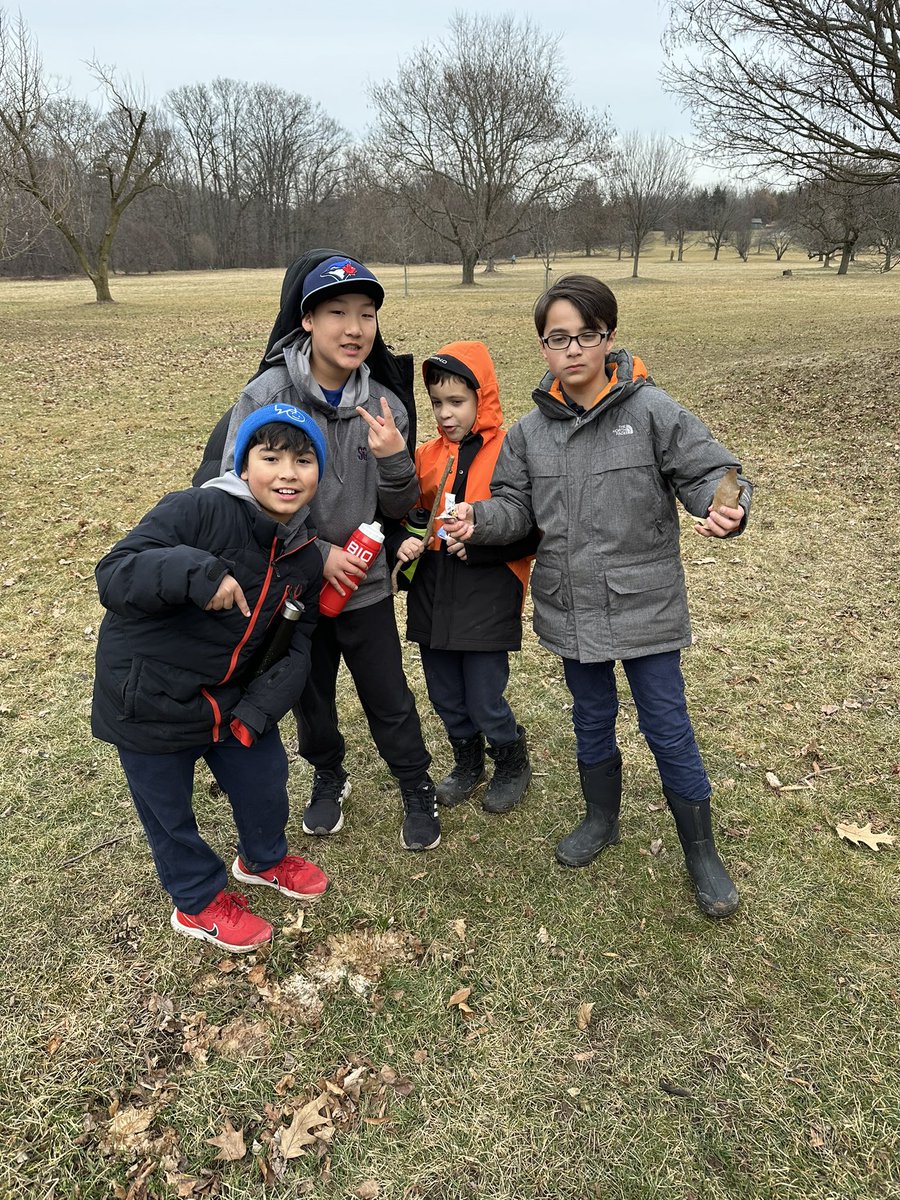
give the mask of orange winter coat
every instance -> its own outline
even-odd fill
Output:
[[[533,556],[539,538],[535,530],[511,545],[476,547],[464,561],[447,554],[444,541],[436,535],[419,563],[407,597],[407,637],[433,648],[463,651],[520,649],[521,643],[521,614]],[[441,366],[441,359],[458,359],[478,381],[476,418],[471,431],[461,443],[450,442],[443,432],[417,449],[415,459],[420,488],[419,507],[430,510],[449,456],[454,462],[443,491],[469,503],[490,498],[490,482],[505,434],[495,369],[487,348],[480,342],[448,343],[429,360]],[[444,523],[436,521],[435,534]]]

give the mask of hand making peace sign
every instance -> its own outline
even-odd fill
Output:
[[[397,453],[406,448],[405,439],[397,427],[387,400],[382,396],[380,400],[382,416],[376,418],[363,408],[357,405],[356,412],[369,424],[368,445],[374,456],[378,459]]]

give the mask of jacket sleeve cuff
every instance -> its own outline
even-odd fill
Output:
[[[256,739],[254,733],[250,730],[237,718],[233,718],[230,723],[230,729],[232,734],[242,745],[249,748],[253,745]]]

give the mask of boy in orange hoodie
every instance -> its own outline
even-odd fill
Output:
[[[450,807],[468,800],[485,779],[485,745],[496,766],[481,803],[486,812],[506,813],[522,800],[531,778],[525,731],[518,723],[504,695],[509,677],[508,651],[521,649],[522,611],[532,556],[537,544],[536,530],[509,545],[476,547],[448,538],[439,519],[428,546],[414,534],[403,541],[396,554],[401,563],[416,563],[407,601],[407,638],[419,643],[429,698],[447,730],[455,766],[437,786],[437,801]],[[449,455],[453,460],[440,513],[456,502],[490,499],[490,480],[505,434],[494,365],[486,346],[480,342],[453,342],[423,362],[423,373],[439,435],[416,450],[415,460],[420,489],[419,506],[430,511]]]

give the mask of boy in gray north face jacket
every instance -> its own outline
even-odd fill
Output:
[[[694,531],[707,538],[741,534],[749,514],[751,486],[740,474],[741,466],[699,420],[654,384],[641,360],[626,351],[611,351],[617,323],[617,302],[611,290],[592,276],[565,276],[539,298],[534,319],[548,371],[534,395],[536,407],[509,430],[491,482],[491,500],[457,506],[458,521],[444,523],[453,542],[506,543],[522,536],[533,523],[543,532],[532,578],[534,626],[542,644],[562,657],[566,681],[574,699],[573,719],[586,817],[556,848],[556,858],[566,866],[587,866],[604,847],[618,842],[622,759],[614,736],[618,705],[613,664],[621,660],[638,712],[640,727],[654,755],[702,911],[713,917],[729,916],[738,906],[738,893],[715,849],[711,825],[710,786],[686,708],[679,652],[692,641],[681,558],[676,498],[699,520]]]

